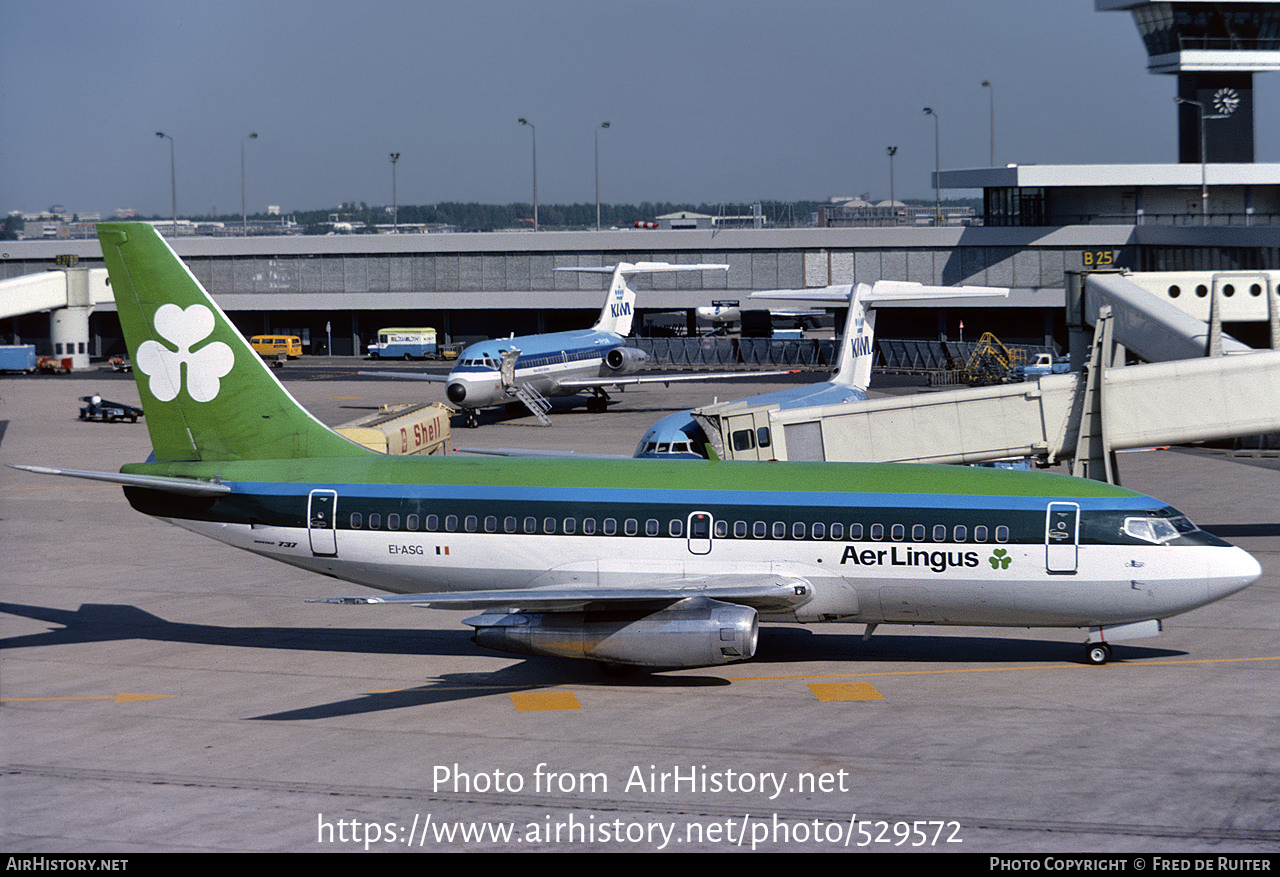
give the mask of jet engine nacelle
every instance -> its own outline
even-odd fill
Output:
[[[476,626],[474,641],[485,648],[521,654],[584,658],[615,664],[673,668],[713,666],[748,659],[755,654],[758,636],[758,621],[755,609],[700,597],[687,598],[653,612],[616,609],[569,612],[488,612],[464,622]]]
[[[649,359],[645,352],[635,348],[617,347],[608,351],[604,358],[605,364],[612,370],[627,373],[638,371]]]

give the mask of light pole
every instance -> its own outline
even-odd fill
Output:
[[[400,157],[400,153],[393,151],[390,155],[390,160],[392,168],[393,184],[393,234],[398,234],[398,209],[396,189],[396,166]]]
[[[242,235],[247,237],[247,210],[246,187],[246,176],[245,143],[249,140],[255,140],[259,136],[255,131],[243,139],[241,145],[242,194]]]
[[[995,130],[994,89],[989,80],[982,80],[981,86],[989,90],[990,106],[990,166],[995,167],[996,156],[995,149]]]
[[[538,212],[537,179],[536,142],[536,127],[525,118],[521,118],[517,120],[520,125],[530,127],[532,135],[533,180],[533,227],[536,232],[538,229]]]
[[[606,121],[596,127],[594,132],[595,138],[595,183],[596,205],[596,230],[600,231],[600,205],[599,182],[599,157],[598,134],[601,129],[608,129],[610,126],[610,122]]]
[[[940,129],[938,116],[932,108],[926,107],[922,112],[933,117],[935,125],[935,226],[941,225],[940,206]]]
[[[1199,117],[1200,152],[1201,174],[1201,187],[1202,225],[1207,225],[1208,205],[1207,176],[1207,155],[1205,123],[1206,119],[1218,119],[1226,117],[1218,114],[1206,115],[1204,105],[1199,101],[1178,97],[1174,97],[1175,102],[1194,106],[1198,109]]]
[[[893,160],[898,150],[898,146],[890,146],[886,148],[889,161],[890,185],[890,206],[892,213],[895,226],[896,225],[898,216],[896,209],[896,205],[894,181],[894,164]]]
[[[159,138],[168,139],[170,143],[171,159],[171,181],[172,203],[172,221],[171,236],[176,236],[177,228],[176,191],[176,174],[175,151],[174,139],[169,135],[163,132],[157,131],[155,135]]]

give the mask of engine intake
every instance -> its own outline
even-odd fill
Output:
[[[615,371],[632,372],[637,370],[649,360],[645,352],[635,348],[617,347],[608,351],[604,358],[604,362],[610,369]]]
[[[758,636],[758,617],[753,608],[692,596],[653,612],[630,609],[568,612],[488,612],[465,621],[476,628],[473,641],[486,648],[520,654],[583,658],[616,664],[676,668],[714,666],[751,658],[755,653]]]

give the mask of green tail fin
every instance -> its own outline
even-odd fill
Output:
[[[155,229],[146,223],[99,223],[98,233],[157,461],[286,459],[304,457],[360,456],[374,453],[329,430],[296,402]]]

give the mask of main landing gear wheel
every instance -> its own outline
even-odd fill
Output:
[[[588,413],[601,413],[607,410],[607,399],[599,396],[593,396],[588,399],[587,406]]]
[[[1112,656],[1112,649],[1110,645],[1106,643],[1087,644],[1086,660],[1091,664],[1096,665],[1103,665],[1110,661]]]
[[[477,414],[473,411],[468,411],[464,416],[463,425],[466,429],[477,428],[479,425],[479,419]]]

